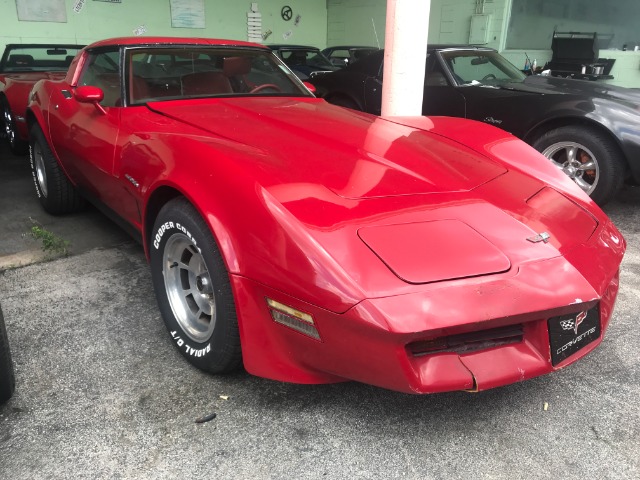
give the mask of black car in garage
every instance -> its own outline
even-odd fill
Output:
[[[380,48],[364,46],[346,46],[342,45],[340,46],[334,46],[323,49],[322,54],[331,61],[332,64],[341,68],[362,58],[378,50]]]
[[[305,81],[318,75],[338,70],[339,68],[331,63],[329,59],[323,55],[321,51],[316,47],[297,45],[288,45],[274,44],[269,46],[276,54],[301,80]]]
[[[508,131],[529,143],[557,165],[601,206],[613,197],[626,179],[640,184],[640,90],[622,88],[596,82],[541,76],[526,76],[493,49],[471,46],[433,45],[428,47],[422,114],[464,117],[492,124]],[[377,51],[339,71],[313,78],[311,82],[316,86],[318,95],[335,104],[379,115],[381,111],[382,79],[384,51]]]

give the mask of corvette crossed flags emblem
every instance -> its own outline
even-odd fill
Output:
[[[527,240],[533,243],[540,243],[538,242],[548,243],[551,237],[550,236],[547,232],[543,232],[539,234],[532,237],[528,237]]]

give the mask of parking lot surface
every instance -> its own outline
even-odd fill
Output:
[[[172,345],[157,308],[142,248],[94,211],[59,219],[42,215],[32,190],[26,159],[16,160],[3,151],[0,157],[0,179],[12,178],[12,192],[0,184],[0,208],[3,225],[0,255],[13,255],[20,249],[35,249],[34,243],[9,246],[20,241],[29,215],[40,215],[39,221],[71,242],[71,256],[4,270],[0,275],[0,295],[15,364],[17,383],[15,396],[0,408],[0,478],[139,478],[314,479],[318,478],[501,479],[640,479],[640,324],[640,188],[627,187],[606,209],[626,237],[629,246],[622,267],[620,292],[615,313],[603,344],[586,358],[554,374],[491,391],[417,396],[401,394],[353,382],[315,386],[280,383],[253,377],[244,372],[222,376],[208,376],[191,367]],[[215,413],[217,417],[200,424],[196,420]]]

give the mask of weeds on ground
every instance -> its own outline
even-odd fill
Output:
[[[70,242],[56,235],[43,227],[34,220],[30,219],[34,224],[30,229],[26,235],[38,240],[42,243],[41,249],[51,257],[64,256],[68,256],[70,252],[69,251]]]

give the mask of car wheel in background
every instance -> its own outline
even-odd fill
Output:
[[[613,198],[622,186],[625,175],[625,166],[618,147],[609,137],[595,129],[575,126],[567,126],[548,131],[535,141],[533,146],[565,173],[597,203],[603,205]]]
[[[342,96],[337,96],[329,98],[327,101],[332,104],[343,107],[348,108],[355,110],[361,111],[361,109],[356,102],[346,97]]]
[[[68,179],[56,160],[41,129],[38,125],[34,125],[31,130],[30,137],[30,162],[35,189],[41,204],[48,213],[55,214],[69,213],[78,210],[84,205],[84,201]]]
[[[2,112],[4,131],[9,147],[12,153],[19,155],[26,153],[28,144],[19,138],[15,123],[15,119],[8,104],[5,99],[1,104]]]
[[[13,394],[15,387],[15,379],[13,365],[10,352],[7,334],[2,310],[0,305],[0,403],[7,401]]]
[[[151,235],[149,247],[153,286],[164,321],[174,343],[184,357],[199,369],[212,373],[221,373],[234,370],[241,365],[241,350],[235,305],[228,274],[223,259],[207,225],[194,207],[185,198],[176,198],[165,205],[158,214]]]

